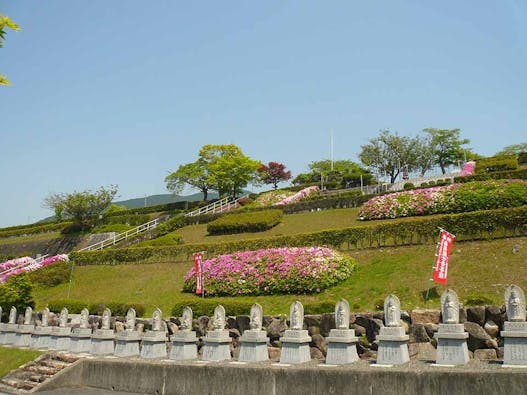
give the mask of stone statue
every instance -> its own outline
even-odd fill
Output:
[[[445,324],[455,324],[459,323],[459,302],[457,294],[451,289],[447,289],[441,296],[441,304],[442,322]]]
[[[3,310],[2,309],[1,305],[0,307],[0,322],[1,324]]]
[[[263,310],[261,306],[257,303],[256,303],[251,307],[250,316],[250,323],[249,325],[251,330],[261,330],[262,328],[263,314]]]
[[[89,312],[87,308],[83,308],[80,315],[80,328],[84,328],[82,329],[88,328],[89,321]]]
[[[192,329],[192,325],[193,313],[191,308],[187,306],[183,310],[182,319],[181,317],[180,324],[180,329],[183,330],[188,331]]]
[[[163,330],[162,325],[162,313],[160,309],[158,308],[156,308],[153,313],[152,318],[152,330],[155,331],[161,331]]]
[[[225,316],[225,310],[223,306],[219,305],[215,308],[214,313],[213,326],[214,330],[224,330],[226,321]]]
[[[102,318],[102,322],[101,329],[105,330],[109,330],[111,325],[110,321],[111,319],[111,312],[109,308],[105,308],[103,312]]]
[[[303,328],[304,311],[303,306],[299,301],[295,301],[291,306],[290,311],[290,319],[291,329],[296,330],[302,330]]]
[[[126,316],[125,327],[125,329],[128,331],[132,331],[135,329],[136,317],[136,313],[135,309],[132,308],[128,309]]]
[[[509,285],[505,290],[505,301],[507,316],[509,321],[521,322],[526,321],[526,309],[525,298],[523,290],[519,287],[515,285]]]
[[[31,323],[33,312],[32,308],[29,306],[28,306],[25,311],[24,320],[24,325],[30,325]]]
[[[344,299],[342,299],[336,303],[335,310],[335,321],[337,329],[349,329],[350,313],[349,303]]]
[[[68,316],[68,311],[66,307],[64,307],[61,311],[59,318],[59,326],[61,327],[65,327],[67,326]]]
[[[385,300],[384,305],[385,325],[388,327],[395,327],[400,326],[400,302],[397,296],[392,294],[388,296]]]
[[[50,311],[48,307],[47,307],[43,310],[42,315],[41,326],[46,327],[48,326],[49,318],[49,313]]]
[[[9,324],[15,324],[16,322],[17,315],[17,311],[16,307],[12,306],[10,311],[9,318]]]

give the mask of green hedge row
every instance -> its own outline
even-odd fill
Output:
[[[77,300],[65,299],[49,300],[48,307],[52,312],[59,313],[65,306],[68,310],[68,313],[75,314],[81,313],[82,309],[87,308],[92,315],[102,315],[105,308],[109,308],[113,316],[125,316],[129,308],[134,308],[138,317],[143,317],[146,310],[145,305],[138,303],[109,302],[107,303],[90,303]]]
[[[497,180],[502,179],[527,179],[527,167],[522,169],[512,170],[478,174],[470,176],[460,177],[455,177],[453,182],[459,183],[457,182],[464,183],[474,181],[481,181],[495,179]]]
[[[49,232],[58,231],[71,224],[71,222],[61,222],[57,223],[52,223],[32,226],[30,227],[24,227],[15,229],[7,230],[0,230],[0,238],[16,236],[27,235],[41,233]]]
[[[518,166],[518,161],[515,155],[504,155],[500,156],[496,156],[487,158],[483,158],[476,161],[476,174],[494,172],[501,171],[516,170]]]
[[[207,230],[210,235],[215,235],[239,233],[252,232],[261,232],[272,228],[280,222],[283,216],[282,210],[278,209],[270,209],[262,211],[241,213],[234,213],[223,216],[207,224]]]
[[[306,200],[282,206],[283,214],[291,214],[299,212],[322,210],[329,209],[346,208],[359,207],[375,195],[361,195],[351,194],[349,195],[342,195],[319,197],[321,198]]]
[[[100,265],[182,259],[189,259],[196,251],[205,251],[209,257],[237,251],[286,246],[293,247],[323,245],[341,249],[352,249],[401,245],[422,244],[437,241],[439,226],[455,234],[458,240],[488,239],[523,235],[527,234],[527,205],[516,208],[500,209],[465,213],[408,218],[386,221],[380,223],[370,222],[366,225],[358,226],[342,229],[256,239],[219,243],[186,244],[174,246],[113,249],[87,252],[72,252],[69,257],[79,265]]]
[[[150,221],[151,217],[147,214],[125,214],[127,215],[111,216],[107,216],[103,221],[104,224],[123,224],[133,226],[138,226],[145,223]]]
[[[215,200],[213,200],[204,202],[202,201],[196,201],[188,202],[186,201],[176,202],[158,205],[138,208],[128,209],[124,211],[116,211],[116,212],[107,214],[107,217],[127,215],[143,214],[147,214],[159,212],[172,212],[182,210],[189,210],[209,204]]]

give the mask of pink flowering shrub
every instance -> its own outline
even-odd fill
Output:
[[[262,295],[294,293],[310,293],[319,292],[349,277],[354,269],[355,264],[353,259],[325,247],[286,248],[278,248],[264,249],[253,251],[241,251],[216,257],[203,261],[204,287],[207,295]],[[194,292],[196,285],[196,275],[193,267],[185,276],[184,292]]]
[[[7,262],[0,263],[0,273],[1,273],[7,270],[20,266],[25,265],[33,261],[33,258],[26,256],[27,257],[23,257],[10,260],[6,261]]]
[[[5,283],[11,276],[36,270],[60,261],[68,261],[68,255],[64,254],[57,255],[48,257],[37,263],[35,260],[29,257],[20,258],[0,264],[0,268],[5,267],[3,266],[9,262],[16,261],[20,262],[18,265],[14,265],[8,268],[0,270],[0,283]]]
[[[475,169],[476,163],[477,162],[471,161],[465,163],[461,171],[460,176],[464,177],[465,176],[473,175],[475,173]]]
[[[282,200],[275,203],[274,202],[274,206],[285,205],[299,201],[315,193],[318,193],[320,189],[319,188],[318,186],[311,186],[301,190],[295,194],[287,197]]]

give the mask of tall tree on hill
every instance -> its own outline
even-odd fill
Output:
[[[374,176],[367,169],[363,168],[356,163],[350,160],[339,160],[333,161],[327,159],[313,162],[308,165],[310,172],[298,174],[291,183],[296,185],[307,184],[320,183],[322,178],[323,185],[332,184],[337,188],[356,187],[361,185],[361,178],[364,185],[369,185]]]
[[[526,153],[527,151],[527,143],[517,143],[519,144],[515,144],[504,147],[504,148],[496,153],[495,156],[500,155],[516,155],[516,156],[521,153]]]
[[[7,29],[12,29],[10,30],[16,31],[20,30],[20,27],[8,17],[0,13],[0,48],[2,48],[5,37],[6,32],[7,34]],[[4,75],[0,74],[0,85],[10,85],[10,83]]]
[[[448,166],[456,164],[459,162],[464,160],[466,154],[469,150],[462,147],[470,142],[468,139],[460,139],[460,129],[443,129],[427,128],[422,130],[429,135],[431,139],[431,144],[434,148],[435,162],[441,169],[442,173],[445,174]]]
[[[258,170],[259,175],[261,180],[264,184],[271,184],[276,191],[279,183],[291,179],[291,171],[285,171],[286,166],[284,164],[276,162],[269,162],[268,165],[262,164]]]
[[[212,187],[211,181],[209,179],[209,173],[206,164],[203,160],[199,159],[197,161],[187,164],[179,166],[177,170],[165,178],[166,185],[168,190],[176,194],[181,193],[186,185],[190,186],[197,189],[203,193],[203,200],[206,201],[208,196],[208,192]]]

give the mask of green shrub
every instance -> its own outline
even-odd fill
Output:
[[[151,240],[146,241],[141,243],[141,246],[163,246],[178,245],[183,243],[183,240],[181,235],[173,232]]]
[[[454,182],[467,183],[467,182],[476,181],[492,180],[493,179],[497,180],[516,179],[520,179],[527,180],[527,168],[523,168],[521,169],[504,171],[487,173],[480,173],[475,175],[462,177],[455,177]]]
[[[197,296],[196,297],[176,302],[176,303],[171,312],[172,316],[178,317],[182,316],[183,309],[187,306],[192,309],[194,317],[205,316],[211,317],[214,313],[214,309],[220,304],[226,309],[226,314],[232,316],[245,315],[249,315],[253,303],[237,300],[218,298],[201,298]]]
[[[39,269],[39,270],[33,272],[29,272],[28,275],[33,284],[34,284],[46,287],[52,287],[69,281],[71,269],[71,263],[67,261],[61,261],[57,262]]]
[[[97,315],[102,315],[105,308],[109,308],[113,316],[125,316],[129,308],[134,308],[138,317],[144,316],[146,309],[144,304],[136,303],[109,302],[105,303],[90,303],[78,300],[64,299],[49,300],[48,307],[52,312],[59,313],[65,306],[68,310],[68,313],[79,314],[85,308],[89,309],[90,314]]]
[[[517,155],[518,164],[521,165],[526,164],[527,162],[527,152],[522,152]]]
[[[0,285],[0,304],[4,315],[8,315],[12,306],[16,307],[18,312],[24,311],[27,306],[34,307],[34,301],[32,295],[33,286],[27,274],[19,274],[10,277],[5,284]]]
[[[518,166],[518,161],[515,155],[505,155],[501,156],[497,156],[486,158],[480,159],[476,161],[476,174],[480,173],[484,173],[497,172],[511,170],[516,170]]]
[[[156,235],[161,236],[165,235],[183,227],[187,225],[187,221],[185,216],[180,214],[166,221],[159,225],[156,229]]]
[[[134,227],[141,225],[151,220],[150,216],[146,214],[125,214],[127,215],[110,216],[105,218],[104,221],[105,224],[121,224],[128,225]]]
[[[123,233],[134,228],[134,226],[130,225],[115,223],[117,224],[109,224],[98,226],[92,229],[90,233],[112,233],[110,232],[119,233]]]
[[[404,184],[403,188],[406,190],[415,188],[415,185],[413,183],[409,182],[408,182]]]
[[[51,311],[55,313],[59,313],[65,306],[68,310],[68,313],[75,314],[79,314],[85,308],[89,309],[90,305],[88,302],[84,302],[76,300],[66,299],[58,299],[54,300],[50,300],[47,306]]]
[[[60,223],[55,223],[39,225],[25,226],[20,226],[12,228],[7,228],[0,230],[0,238],[7,237],[28,235],[42,233],[57,231],[61,230],[64,226],[72,222],[58,222]]]
[[[62,228],[61,233],[61,234],[66,235],[75,234],[80,232],[83,230],[83,226],[81,224],[75,223],[70,223]]]
[[[273,209],[267,210],[253,212],[239,213],[229,214],[219,218],[207,224],[207,230],[209,234],[214,235],[251,232],[260,232],[270,229],[275,226],[280,222],[283,215],[282,211],[278,209]]]

